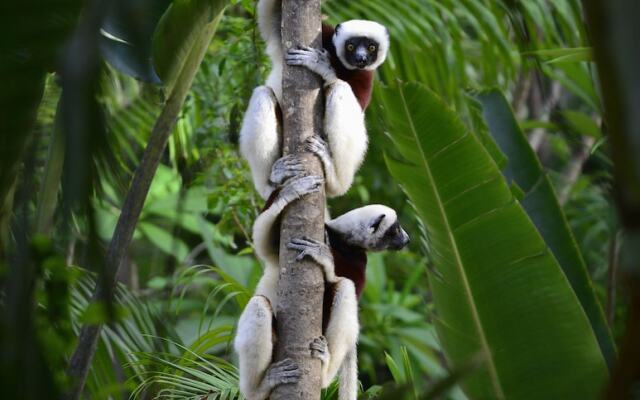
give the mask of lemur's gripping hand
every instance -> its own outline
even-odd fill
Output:
[[[328,145],[319,135],[314,135],[307,138],[305,142],[304,149],[314,154],[324,163],[331,160],[331,154]]]
[[[329,359],[329,351],[327,339],[323,336],[321,336],[316,338],[310,343],[309,347],[311,351],[311,356],[320,360],[324,364],[328,363]]]
[[[290,154],[280,158],[273,164],[271,174],[269,180],[271,184],[277,187],[281,186],[288,179],[298,176],[305,171],[303,163],[298,155],[294,154]]]
[[[298,366],[293,360],[287,358],[281,361],[270,365],[266,372],[267,385],[272,389],[281,384],[286,384],[297,383],[301,375],[301,372]]]
[[[300,46],[295,49],[289,49],[285,57],[287,64],[290,65],[304,66],[313,72],[321,76],[325,82],[325,87],[333,83],[338,79],[330,61],[330,54],[325,48],[317,49],[305,46]]]
[[[323,267],[326,281],[333,282],[336,280],[334,268],[334,260],[330,249],[328,245],[322,242],[310,238],[302,237],[304,238],[293,239],[287,244],[287,248],[290,249],[300,251],[296,258],[297,261],[302,261],[305,257],[309,257],[314,261]]]
[[[289,180],[282,188],[278,196],[278,200],[288,204],[308,194],[318,192],[325,181],[321,176],[305,176]]]

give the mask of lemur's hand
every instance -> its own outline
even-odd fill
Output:
[[[290,154],[280,158],[273,164],[271,174],[269,179],[270,183],[276,187],[280,187],[284,182],[301,174],[305,171],[304,165],[298,155]]]
[[[272,389],[279,385],[284,384],[297,383],[301,375],[301,372],[298,366],[293,360],[287,358],[279,362],[270,365],[266,372],[267,385]]]
[[[319,176],[315,176],[306,176],[290,179],[285,184],[278,195],[278,201],[283,201],[288,204],[308,194],[315,193],[319,191],[324,182],[323,178]]]
[[[331,158],[330,151],[328,145],[319,135],[314,135],[307,138],[304,145],[305,150],[317,155],[322,161],[326,158]]]
[[[323,336],[319,336],[312,341],[309,346],[311,352],[311,356],[314,358],[320,359],[323,364],[328,363],[329,359],[329,351],[327,339]]]
[[[336,73],[331,65],[329,52],[325,49],[317,49],[305,46],[300,46],[297,48],[288,50],[285,56],[285,60],[288,65],[304,66],[313,72],[321,76],[325,82],[325,85],[329,85],[337,80]]]

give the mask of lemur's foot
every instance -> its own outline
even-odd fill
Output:
[[[311,351],[311,356],[315,358],[320,359],[323,363],[327,363],[329,359],[329,352],[327,340],[324,336],[321,336],[316,338],[310,343],[309,347]]]
[[[327,261],[332,262],[332,258],[331,251],[328,245],[322,242],[304,237],[303,238],[293,239],[287,244],[287,248],[294,250],[298,250],[299,254],[296,256],[296,260],[300,261],[306,257],[311,257],[313,260],[322,265]]]
[[[331,65],[329,52],[325,49],[317,49],[305,46],[300,46],[297,48],[288,50],[285,56],[285,60],[288,65],[304,66],[313,72],[319,75],[324,79],[326,84],[331,83],[337,79],[334,69]]]
[[[269,387],[272,389],[281,384],[286,384],[297,383],[301,375],[301,372],[297,364],[292,360],[286,357],[286,359],[270,365],[266,372],[266,377]]]
[[[330,157],[330,151],[328,145],[319,135],[314,135],[307,138],[304,145],[305,150],[317,155],[321,160]]]
[[[276,186],[281,186],[286,181],[291,178],[298,176],[304,172],[305,170],[303,163],[298,155],[290,154],[279,158],[273,165],[269,181]]]
[[[288,204],[308,194],[315,193],[319,191],[324,182],[323,177],[311,175],[312,176],[306,176],[294,178],[287,181],[282,188],[278,196],[283,201]]]

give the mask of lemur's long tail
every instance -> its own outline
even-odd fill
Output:
[[[272,61],[278,60],[279,63],[283,56],[282,52],[281,37],[281,23],[282,7],[281,0],[259,0],[257,7],[258,26],[262,37],[267,46],[266,51]]]

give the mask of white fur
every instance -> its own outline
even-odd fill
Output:
[[[281,137],[278,133],[278,124],[275,111],[277,104],[282,104],[282,86],[283,54],[280,31],[281,2],[277,0],[259,0],[258,5],[258,22],[261,34],[267,45],[267,52],[271,59],[272,69],[266,82],[266,86],[259,87],[254,92],[245,115],[240,134],[240,147],[242,155],[249,162],[255,187],[261,196],[266,199],[273,189],[269,184],[270,167],[281,154]],[[346,193],[353,183],[354,176],[364,159],[368,144],[364,114],[350,86],[344,81],[336,80],[326,87],[324,129],[331,155],[321,158],[326,176],[326,194],[330,197],[336,197]],[[340,31],[354,30],[354,21],[341,24]],[[372,23],[375,35],[379,24]]]
[[[355,351],[359,330],[357,299],[354,283],[350,280],[345,278],[338,278],[338,282],[335,285],[335,293],[331,307],[331,316],[324,335],[327,340],[329,351],[329,357],[328,362],[323,365],[322,386],[327,387],[336,375],[347,355],[351,351]],[[341,380],[341,393],[343,392],[342,387],[345,383]]]
[[[289,202],[286,197],[279,195],[268,209],[257,218],[253,230],[253,238],[256,254],[265,264],[264,273],[257,286],[254,296],[240,318],[235,347],[240,359],[240,379],[242,393],[249,398],[259,400],[266,398],[257,396],[267,395],[266,384],[255,377],[263,377],[270,363],[265,361],[267,353],[270,359],[273,350],[272,333],[265,328],[256,330],[256,326],[262,327],[266,322],[265,318],[270,320],[278,305],[277,288],[279,277],[277,235],[277,222],[279,215]],[[326,280],[335,284],[335,292],[331,307],[331,315],[325,332],[328,348],[327,357],[322,366],[322,386],[327,387],[339,371],[340,379],[339,400],[357,400],[357,362],[356,347],[359,329],[357,299],[354,283],[348,279],[335,276],[333,262],[320,262],[324,270]],[[354,210],[326,223],[333,229],[343,229],[351,235],[358,229],[370,230],[370,224],[382,214],[386,215],[377,231],[383,231],[396,221],[396,214],[394,210],[382,205],[371,205]],[[265,306],[255,311],[255,303],[262,304],[254,298],[269,300],[271,306],[268,317],[264,317]],[[266,356],[260,358],[258,353]]]
[[[351,400],[357,398],[358,388],[358,378],[357,355],[357,350],[355,345],[347,354],[339,372],[340,387],[339,390],[339,400]]]
[[[271,363],[273,351],[272,328],[272,317],[271,306],[266,298],[262,296],[253,296],[248,303],[239,320],[237,333],[234,343],[235,350],[239,355],[240,390],[247,399],[256,400],[266,399],[270,393],[270,389],[265,381],[265,372]]]
[[[349,64],[346,60],[345,42],[352,37],[366,37],[375,41],[378,43],[378,51],[376,61],[364,69],[369,70],[374,70],[380,66],[385,60],[389,47],[389,34],[386,27],[376,22],[367,20],[350,20],[340,24],[338,29],[333,36],[333,41],[338,57],[343,65],[347,68],[352,69],[357,69]]]
[[[327,88],[324,124],[324,129],[331,154],[327,160],[323,160],[327,195],[331,197],[339,196],[347,192],[352,185],[355,174],[363,162],[368,145],[368,138],[365,123],[365,116],[351,88],[345,81],[337,80]]]
[[[326,223],[332,229],[339,232],[347,232],[358,237],[370,236],[374,236],[374,240],[379,238],[377,236],[382,235],[393,224],[397,221],[397,214],[392,208],[378,204],[374,204],[354,209]],[[378,229],[374,232],[370,224],[373,221],[377,219],[381,215],[385,215]]]
[[[259,86],[254,90],[244,117],[239,139],[240,151],[244,158],[248,161],[256,190],[266,200],[274,189],[269,183],[271,167],[281,153],[281,136],[278,131],[278,127],[276,109],[277,103],[271,88],[267,86]]]

